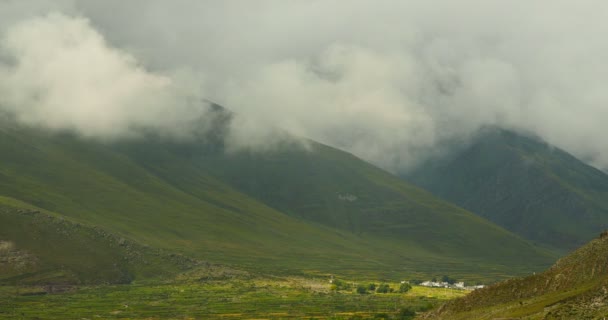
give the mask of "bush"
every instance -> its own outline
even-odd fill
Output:
[[[399,292],[401,293],[405,293],[411,290],[412,288],[412,286],[408,283],[402,283],[399,288]]]
[[[367,288],[370,291],[375,291],[376,289],[376,284],[374,283],[370,283]]]
[[[360,294],[367,294],[367,290],[366,286],[362,285],[359,285],[356,290],[357,293]]]
[[[387,284],[381,284],[376,290],[377,293],[388,293],[390,290],[390,286]]]
[[[413,309],[409,308],[404,308],[406,309],[401,309],[397,315],[396,314],[396,319],[405,320],[415,319],[416,313]]]
[[[445,274],[442,278],[442,282],[446,282],[450,284],[453,284],[457,282],[457,280],[446,275]]]
[[[349,283],[348,282],[337,279],[336,278],[333,282],[332,286],[332,290],[335,285],[335,288],[334,290],[338,291],[341,290],[350,290],[352,289],[352,285]]]

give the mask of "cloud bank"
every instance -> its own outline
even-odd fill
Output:
[[[608,6],[604,1],[480,1],[364,0],[284,1],[280,0],[244,1],[117,1],[58,1],[52,6],[45,2],[25,1],[1,3],[0,12],[12,12],[10,21],[1,24],[3,62],[0,75],[3,102],[25,122],[57,128],[74,128],[90,136],[119,136],[132,133],[134,127],[149,126],[168,131],[188,127],[191,119],[205,116],[194,101],[207,97],[237,112],[244,120],[232,132],[231,141],[235,146],[263,148],[274,141],[274,126],[344,149],[392,171],[406,170],[437,151],[439,146],[453,140],[465,140],[482,126],[495,125],[535,134],[601,168],[608,168],[608,95],[605,85],[608,23],[604,16]]]
[[[45,16],[27,19],[8,28],[2,41],[2,51],[7,59],[0,67],[0,104],[23,123],[54,129],[71,129],[88,137],[115,138],[137,134],[138,129],[145,127],[179,134],[189,119],[200,118],[206,110],[202,105],[202,92],[193,88],[191,80],[178,82],[179,77],[169,77],[150,73],[137,63],[131,55],[110,47],[99,33],[92,28],[86,19],[69,17],[59,13],[52,13]]]

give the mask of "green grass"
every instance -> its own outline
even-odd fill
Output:
[[[0,284],[8,284],[73,283],[77,284],[96,283],[130,283],[134,278],[162,279],[196,266],[197,262],[182,256],[174,255],[140,245],[117,235],[79,223],[75,223],[58,215],[6,197],[0,197],[0,240],[11,243],[13,250],[0,252]]]
[[[204,319],[218,318],[231,319],[370,319],[384,314],[396,319],[399,310],[407,308],[418,311],[425,311],[449,299],[466,294],[462,291],[416,287],[408,293],[370,294],[361,295],[351,291],[331,292],[327,281],[292,277],[290,278],[262,278],[246,280],[239,280],[177,283],[152,285],[134,285],[83,287],[68,293],[40,295],[27,295],[37,292],[42,292],[42,288],[30,287],[0,287],[0,318],[55,319],[76,319],[89,318],[118,319],[122,318],[137,319],[185,319],[189,318]],[[397,288],[398,284],[392,283],[391,286]]]

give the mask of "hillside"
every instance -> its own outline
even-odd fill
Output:
[[[205,266],[201,262],[178,255],[171,254],[143,246],[95,227],[73,222],[61,216],[9,198],[0,197],[0,236],[0,284],[80,284],[103,283],[128,283],[137,278],[160,279],[170,277],[178,272]]]
[[[536,243],[566,251],[571,250],[590,240],[591,236],[608,227],[608,175],[586,164],[565,152],[534,138],[499,129],[488,129],[481,132],[476,140],[469,146],[456,148],[445,157],[433,161],[404,176],[409,180],[441,197],[494,222],[515,233]]]
[[[143,139],[113,143],[85,140],[66,133],[58,134],[23,128],[5,122],[0,132],[0,195],[52,212],[75,223],[94,227],[142,246],[208,261],[268,272],[336,273],[396,278],[411,276],[446,274],[471,278],[497,278],[529,272],[549,263],[553,256],[485,220],[434,197],[346,153],[313,142],[308,150],[288,146],[267,154],[229,154],[209,138],[179,142],[150,137]],[[28,241],[51,242],[27,232],[21,236],[34,238],[19,240],[10,230],[20,222],[3,217],[0,240],[14,242],[18,248]],[[85,237],[83,243],[95,242]]]
[[[482,289],[477,290],[465,297],[449,302],[435,311],[425,316],[430,319],[563,319],[598,319],[608,315],[608,232],[603,232],[601,236],[562,259],[545,272],[521,279],[510,280]]]

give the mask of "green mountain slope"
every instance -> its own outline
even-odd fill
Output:
[[[445,273],[470,277],[475,275],[492,278],[528,271],[547,264],[552,257],[512,234],[468,212],[446,203],[346,153],[316,144],[308,151],[286,147],[276,152],[262,155],[224,153],[216,143],[209,143],[209,139],[178,143],[152,138],[115,144],[83,140],[67,134],[52,134],[5,124],[0,131],[0,194],[62,215],[77,223],[94,226],[138,244],[209,261],[240,266],[247,269],[277,272],[335,273],[392,277],[418,274]],[[13,241],[15,236],[3,230],[0,240]],[[298,171],[297,166],[309,167]]]
[[[470,146],[453,152],[444,158],[431,162],[406,175],[407,179],[445,199],[451,201],[516,233],[535,242],[563,250],[570,250],[588,241],[592,235],[608,227],[608,175],[584,163],[567,153],[535,139],[523,136],[504,130],[493,129],[483,131],[478,139]]]
[[[9,198],[0,197],[0,275],[0,284],[71,284],[104,283],[130,283],[135,277],[154,278],[170,277],[178,272],[190,269],[200,264],[183,256],[173,255],[142,246],[100,229],[73,222],[61,216]]]
[[[430,319],[600,319],[608,315],[608,232],[604,232],[601,236],[575,251],[566,257],[561,259],[552,267],[545,272],[521,279],[512,279],[483,289],[477,290],[462,298],[449,302],[437,310],[425,316]]]

